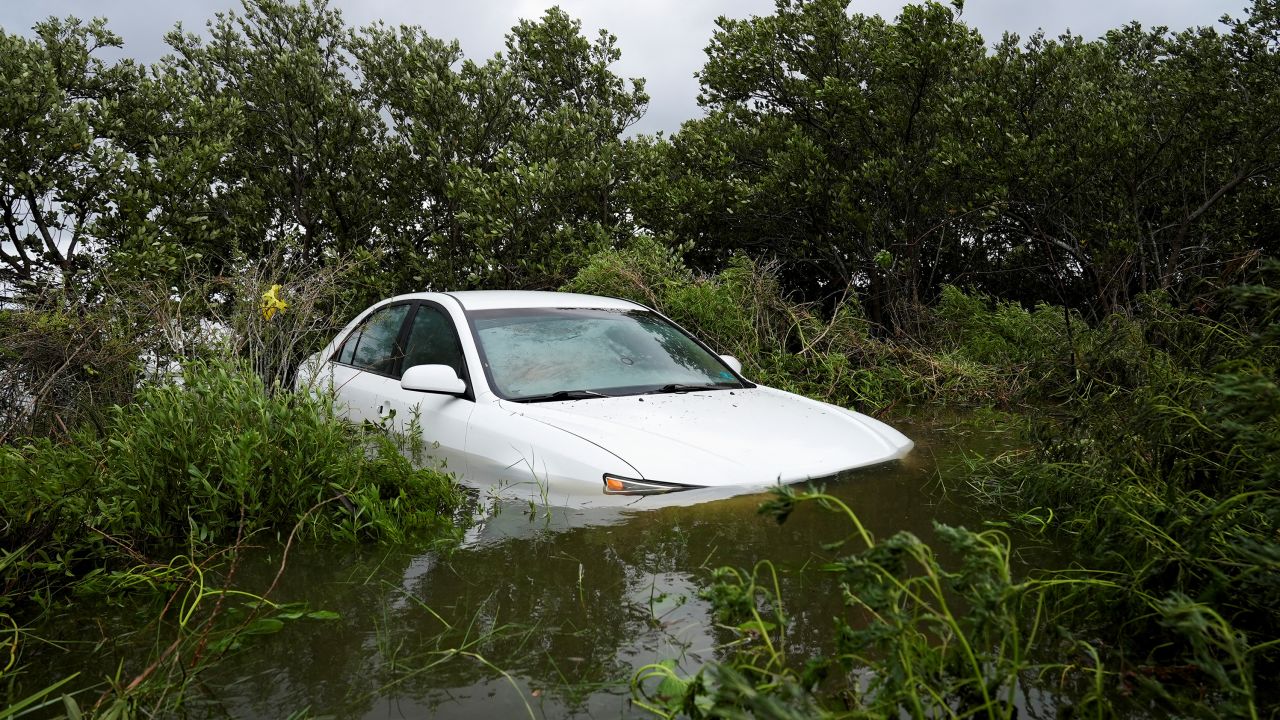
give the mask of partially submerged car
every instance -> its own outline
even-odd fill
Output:
[[[719,354],[654,310],[625,300],[576,294],[526,291],[472,291],[402,295],[380,302],[356,317],[331,343],[305,363],[298,374],[298,388],[333,388],[337,408],[355,422],[391,423],[395,429],[420,431],[430,454],[467,484],[486,489],[523,488],[547,500],[610,504],[685,490],[690,498],[708,495],[696,488],[758,489],[778,483],[796,483],[901,458],[914,446],[911,440],[887,425],[865,415],[748,381],[737,359]]]

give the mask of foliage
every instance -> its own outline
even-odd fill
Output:
[[[1143,319],[1114,314],[1093,323],[1066,309],[1042,303],[1030,311],[1013,302],[1000,301],[977,291],[967,293],[945,285],[935,306],[930,309],[931,326],[928,343],[954,353],[966,360],[993,368],[1020,400],[1036,402],[1053,401],[1083,401],[1095,392],[1131,392],[1151,382],[1167,382],[1181,373],[1174,356],[1158,347],[1159,333],[1174,331],[1172,326],[1155,327]],[[1193,319],[1183,318],[1176,321],[1181,333],[1189,327],[1205,327]],[[1215,324],[1225,340],[1233,332],[1228,324]]]
[[[195,704],[190,701],[203,691],[203,674],[226,657],[289,626],[332,622],[342,617],[336,612],[312,609],[304,603],[275,602],[267,597],[275,590],[275,582],[260,595],[233,587],[237,566],[234,560],[228,564],[215,555],[200,562],[180,555],[169,562],[135,567],[114,576],[118,589],[163,589],[169,591],[146,629],[159,641],[136,672],[122,664],[109,676],[95,679],[77,671],[35,690],[23,689],[20,680],[27,669],[17,663],[28,647],[50,642],[25,628],[11,625],[7,644],[11,663],[0,671],[7,683],[0,695],[9,705],[0,711],[0,719],[16,718],[38,709],[57,708],[64,713],[55,717],[112,720],[180,714]],[[147,603],[140,603],[145,613],[149,610]],[[12,619],[0,612],[0,618]]]
[[[1130,24],[1096,39],[1007,36],[990,48],[963,20],[960,4],[913,3],[892,20],[849,11],[847,0],[779,0],[770,15],[719,19],[700,78],[706,117],[688,121],[673,137],[619,137],[646,109],[643,80],[624,81],[610,69],[622,57],[612,34],[583,35],[581,23],[557,8],[511,28],[504,52],[482,61],[416,27],[352,29],[326,1],[243,0],[243,11],[217,15],[202,36],[177,28],[166,37],[174,53],[151,68],[99,59],[100,48],[120,45],[103,21],[48,20],[30,38],[3,34],[0,179],[6,211],[3,278],[30,284],[66,283],[106,262],[139,277],[233,274],[236,258],[284,257],[311,265],[376,257],[367,277],[395,290],[431,287],[548,287],[567,281],[590,253],[648,234],[680,247],[700,272],[720,272],[737,253],[770,263],[786,292],[829,313],[841,299],[855,297],[869,320],[909,335],[929,329],[920,310],[950,285],[974,288],[1001,301],[1061,304],[1094,321],[1139,306],[1145,293],[1168,293],[1177,304],[1202,301],[1256,267],[1275,231],[1280,140],[1275,92],[1280,13],[1261,0],[1219,26],[1174,32]]]
[[[701,594],[711,602],[724,634],[733,639],[721,649],[720,658],[690,678],[681,678],[668,663],[644,667],[633,680],[633,692],[643,707],[662,716],[715,717],[971,717],[1006,718],[1018,716],[1022,685],[1049,673],[1085,686],[1073,709],[1103,715],[1117,711],[1099,691],[1108,672],[1098,663],[1097,649],[1078,641],[1071,651],[1092,656],[1096,666],[1087,672],[1069,662],[1039,660],[1045,649],[1058,647],[1050,599],[1060,587],[1109,587],[1110,581],[1079,573],[1015,580],[1010,571],[1010,540],[997,530],[978,532],[938,524],[934,529],[954,560],[945,564],[926,543],[906,531],[877,542],[842,501],[818,491],[799,493],[783,487],[760,510],[784,523],[802,505],[810,503],[847,516],[852,530],[848,538],[825,547],[830,552],[852,541],[862,548],[825,563],[821,569],[838,575],[847,611],[835,620],[835,648],[832,656],[806,658],[800,667],[786,656],[787,615],[775,568],[763,560],[751,571],[721,567]]]
[[[1280,61],[1275,4],[1255,1],[1242,19],[1177,33],[1130,24],[1091,42],[1069,34],[1057,39],[1007,35],[990,50],[961,17],[961,3],[907,5],[894,21],[850,11],[847,0],[779,0],[772,15],[719,19],[700,78],[706,117],[688,121],[674,137],[643,148],[656,167],[639,175],[633,191],[638,219],[651,231],[695,243],[690,259],[701,271],[719,271],[736,251],[778,260],[784,285],[804,299],[830,301],[852,284],[872,320],[914,334],[922,317],[914,309],[936,297],[943,285],[971,286],[1006,301],[1063,304],[1095,319],[1132,307],[1140,294],[1164,289],[1185,301],[1237,281],[1266,249],[1275,229],[1266,207],[1276,207],[1275,174],[1280,167],[1280,131],[1275,95],[1266,90]]]
[[[3,214],[5,248],[0,249],[0,282],[13,281],[8,289],[39,293],[58,284],[71,292],[96,282],[107,264],[118,277],[126,271],[136,277],[173,277],[192,262],[215,268],[214,258],[228,253],[225,233],[211,221],[217,169],[229,147],[227,137],[240,125],[235,102],[202,102],[165,72],[151,75],[131,60],[110,63],[98,57],[104,48],[121,47],[121,41],[100,18],[88,23],[52,18],[36,26],[33,40],[0,31],[0,132],[6,140],[0,155],[0,210]]]
[[[196,363],[185,366],[181,383],[151,386],[141,390],[134,404],[113,409],[100,434],[85,429],[60,442],[42,438],[0,447],[0,502],[4,515],[0,576],[7,605],[26,597],[52,598],[69,586],[87,589],[115,582],[119,571],[182,548],[193,554],[264,531],[287,536],[296,523],[303,536],[342,539],[398,539],[418,530],[447,528],[461,497],[449,478],[429,470],[416,470],[392,440],[378,432],[363,432],[335,419],[328,399],[268,393],[260,379],[246,369],[224,363]]]
[[[270,394],[293,387],[294,373],[308,354],[325,346],[357,311],[371,290],[361,284],[368,269],[376,260],[309,265],[285,262],[277,255],[254,262],[242,257],[237,261],[242,270],[233,277],[205,284],[194,278],[186,283],[189,292],[177,297],[170,293],[154,300],[156,322],[167,331],[168,346],[160,352],[166,357],[243,359],[264,383]],[[277,298],[288,306],[268,317],[261,310],[263,293],[278,287]]]
[[[1013,589],[1001,595],[1010,623],[1052,609],[1058,620],[1106,639],[1100,648],[1076,648],[1093,656],[1109,653],[1127,687],[1140,686],[1169,707],[1186,703],[1186,685],[1214,688],[1223,707],[1247,715],[1259,702],[1255,680],[1275,668],[1277,573],[1275,468],[1280,467],[1280,394],[1277,390],[1279,294],[1266,283],[1237,288],[1229,323],[1171,311],[1159,296],[1149,296],[1140,317],[1112,316],[1096,323],[1048,304],[1032,309],[945,287],[917,358],[952,357],[985,374],[985,391],[1003,399],[1064,403],[1030,423],[1029,449],[976,464],[969,491],[1002,504],[1016,520],[1029,506],[1053,509],[1037,523],[1066,532],[1090,581],[1036,583],[1036,605],[1017,607]],[[783,300],[772,274],[740,257],[718,276],[698,276],[658,243],[648,242],[596,256],[566,289],[622,295],[650,303],[746,360],[749,375],[837,402],[868,401],[848,385],[813,386],[814,369],[861,361],[890,398],[944,397],[950,401],[981,398],[975,388],[963,394],[945,384],[928,385],[898,341],[870,334],[872,326],[855,314],[814,325],[811,308]],[[927,715],[972,705],[994,714],[994,696],[965,694],[1014,686],[1026,668],[1006,673],[1003,680],[955,674],[956,661],[944,659],[965,644],[944,643],[945,653],[912,640],[926,635],[874,626],[871,630],[841,630],[842,658],[876,668],[870,698],[895,698],[876,711]],[[810,707],[813,681],[786,669],[776,647],[765,643],[755,656],[738,647],[731,661],[692,679],[678,677],[673,666],[653,666],[642,673],[643,697],[660,714],[677,710],[695,716],[723,706],[779,717]],[[852,596],[879,621],[904,608],[902,595],[875,605],[874,573],[895,572],[908,560],[920,569],[935,565],[931,550],[914,537],[899,536],[879,544],[867,556],[842,566],[858,589]],[[755,598],[770,596],[763,565],[752,571],[721,571],[709,591],[716,607],[734,616],[722,622],[783,626],[785,619],[754,615]],[[1007,556],[994,537],[938,530],[953,552],[977,559]],[[967,629],[984,648],[1028,629],[1007,623],[988,630]],[[889,622],[898,629],[926,617],[931,633],[948,626],[935,616],[910,612]],[[987,606],[968,589],[948,586],[973,613]],[[985,658],[977,666],[999,673],[997,660]],[[997,585],[987,564],[980,586]],[[910,705],[931,698],[936,707]]]
[[[1083,607],[1096,609],[1128,588],[1125,577],[1109,571],[1072,569],[1016,580],[1010,569],[1011,543],[1004,533],[934,525],[945,551],[939,552],[907,532],[877,542],[846,505],[822,492],[781,488],[760,509],[783,523],[804,504],[812,503],[847,516],[852,530],[848,538],[823,546],[830,553],[852,542],[863,548],[837,557],[820,567],[838,575],[847,611],[836,619],[832,655],[795,659],[787,657],[788,616],[776,569],[765,559],[752,569],[718,568],[701,594],[713,607],[724,642],[717,660],[683,678],[672,661],[643,666],[632,679],[633,696],[639,706],[661,717],[969,717],[1008,718],[1020,715],[1029,688],[1051,693],[1061,713],[1113,718],[1153,703],[1183,716],[1258,717],[1262,701],[1254,678],[1267,676],[1257,661],[1273,644],[1244,630],[1210,606],[1175,591],[1162,599],[1143,594],[1136,615],[1165,633],[1159,651],[1131,670],[1125,656],[1109,650],[1105,640],[1084,641],[1066,627]],[[1119,696],[1110,689],[1119,682],[1127,689]],[[1132,705],[1123,697],[1139,692]],[[1053,677],[1056,690],[1043,683]]]
[[[369,291],[359,283],[368,264],[344,262],[313,266],[285,262],[276,256],[252,262],[242,256],[236,262],[240,270],[232,277],[202,278],[195,269],[173,288],[162,278],[137,278],[121,267],[96,279],[97,290],[91,296],[57,290],[19,294],[21,306],[0,311],[0,440],[54,434],[63,436],[84,423],[93,423],[100,429],[108,407],[128,403],[142,381],[168,382],[183,361],[216,358],[247,361],[271,392],[291,386],[294,371],[306,355],[330,340]],[[268,319],[260,312],[261,293],[276,284],[290,307]]]
[[[1280,311],[1280,291],[1258,284],[1233,292],[1241,315],[1253,317],[1262,331],[1251,337],[1230,334],[1216,324],[1184,317],[1183,324],[1206,326],[1174,332],[1164,323],[1159,330],[1217,345],[1213,350],[1187,346],[1174,352],[1172,369],[1154,373],[1150,362],[1124,374],[1129,384],[1097,382],[1086,396],[1032,425],[1027,450],[981,462],[970,481],[979,496],[1009,509],[1041,505],[1055,509],[1056,524],[1080,562],[1123,578],[1106,598],[1080,606],[1085,621],[1106,625],[1116,645],[1150,656],[1155,663],[1191,662],[1225,692],[1240,713],[1255,693],[1251,678],[1272,676],[1280,660],[1273,640],[1280,631],[1274,609],[1280,597],[1280,543],[1276,543],[1280,504],[1276,472],[1280,462],[1280,395],[1274,319]],[[1226,355],[1235,357],[1201,371],[1197,362]],[[1152,598],[1160,598],[1156,613],[1147,611]]]
[[[1254,223],[1240,210],[1268,197],[1265,178],[1275,172],[1279,158],[1274,98],[1254,93],[1275,74],[1275,6],[1257,1],[1245,19],[1223,19],[1227,29],[1202,28],[1176,33],[1130,24],[1090,43],[1069,35],[1052,41],[1036,34],[1020,47],[1016,38],[1005,38],[986,63],[984,77],[995,105],[981,114],[992,162],[992,200],[999,208],[982,226],[983,234],[1018,239],[1008,256],[1016,265],[1040,276],[1033,298],[1055,293],[1066,303],[1077,293],[1089,298],[1092,312],[1102,314],[1130,306],[1136,294],[1161,289],[1191,295],[1229,284],[1263,245]],[[1190,241],[1195,236],[1214,237],[1212,253]],[[1034,263],[1047,263],[1057,277],[1034,273]]]
[[[116,183],[127,162],[127,154],[112,138],[120,129],[119,105],[139,81],[140,69],[130,61],[109,64],[94,54],[101,47],[120,47],[121,39],[107,29],[102,19],[85,24],[73,19],[63,21],[52,18],[35,26],[36,38],[29,39],[0,30],[0,172],[0,212],[3,216],[3,245],[0,249],[0,282],[9,281],[24,286],[69,283],[85,263],[81,257],[103,238],[94,225],[115,199]]]
[[[86,312],[67,311],[56,304],[51,308],[0,310],[0,441],[9,441],[24,435],[66,434],[69,429],[88,423],[102,424],[106,407],[131,401],[140,372],[141,343],[133,330],[126,327],[134,315],[118,313],[118,308],[103,308]]]
[[[936,307],[935,316],[940,322],[940,331],[951,345],[961,347],[966,355],[975,361],[1009,367],[1029,364],[1041,359],[1050,358],[1069,345],[1072,318],[1066,313],[1043,303],[1030,312],[1014,302],[995,301],[979,293],[967,294],[952,286],[944,286]],[[1079,318],[1074,318],[1080,330],[1088,329]]]
[[[242,0],[242,11],[217,15],[202,33],[171,32],[171,55],[150,68],[102,56],[122,43],[103,20],[48,19],[27,35],[0,29],[0,433],[5,598],[122,578],[143,558],[143,577],[170,577],[150,553],[215,546],[252,531],[389,538],[430,517],[405,505],[449,506],[445,484],[409,469],[386,441],[332,421],[323,401],[278,395],[296,364],[358,306],[401,290],[550,286],[632,298],[658,309],[744,362],[749,377],[843,405],[883,410],[901,401],[1037,406],[1025,451],[978,464],[972,489],[1013,512],[1046,506],[1085,564],[1114,573],[1114,587],[1083,584],[1074,621],[1104,636],[1122,659],[1182,667],[1231,713],[1254,712],[1260,677],[1274,675],[1277,595],[1278,307],[1268,265],[1280,219],[1280,7],[1262,0],[1216,26],[1174,31],[1129,24],[1095,39],[1006,36],[990,47],[963,19],[961,2],[909,4],[892,20],[850,11],[848,0],[777,0],[773,14],[718,21],[700,77],[704,114],[673,134],[622,138],[648,104],[643,81],[619,78],[617,40],[604,29],[592,39],[560,8],[512,27],[503,52],[482,61],[416,27],[352,29],[326,1]],[[944,541],[977,566],[944,573],[926,545],[903,535],[836,562],[874,625],[847,624],[842,655],[881,668],[870,687],[848,688],[870,712],[1001,712],[1027,661],[992,650],[993,633],[1024,631],[1012,615],[1038,609],[1042,586],[1000,575],[998,535],[944,530]],[[648,702],[663,712],[793,715],[824,711],[808,674],[785,668],[761,616],[742,632],[742,656],[689,681],[660,666]],[[719,576],[717,602],[739,609],[781,602],[759,568]],[[262,291],[279,284],[290,309],[269,321],[254,312]],[[250,365],[188,363],[182,388],[158,383],[182,361],[230,356]],[[938,589],[977,603],[961,616],[922,600]],[[1166,692],[1138,670],[1123,670],[1122,682]],[[967,642],[982,659],[971,673],[955,660]]]
[[[380,211],[383,127],[363,90],[353,81],[348,32],[339,12],[325,2],[296,4],[274,0],[244,3],[243,14],[220,13],[209,24],[207,41],[178,27],[165,37],[174,52],[161,63],[158,72],[194,100],[212,107],[236,106],[238,121],[228,139],[214,179],[225,189],[210,200],[210,212],[220,219],[221,231],[227,234],[220,257],[228,259],[237,251],[257,260],[287,244],[295,261],[314,264],[326,255],[346,255],[369,247],[378,237],[376,219]]]
[[[874,321],[904,320],[909,305],[929,299],[921,293],[937,270],[964,259],[954,226],[968,208],[967,147],[962,139],[974,102],[971,90],[983,52],[980,36],[960,22],[954,9],[935,3],[906,6],[896,23],[849,11],[841,0],[777,3],[775,14],[743,20],[722,18],[707,50],[700,101],[709,111],[707,118],[686,123],[664,154],[668,167],[639,208],[642,219],[658,232],[672,232],[697,243],[692,258],[701,269],[718,268],[735,249],[780,260],[783,282],[809,300],[827,299],[853,284]]]
[[[464,59],[457,43],[444,43],[415,28],[368,27],[353,45],[376,108],[388,114],[392,133],[386,148],[391,164],[387,179],[392,199],[386,230],[401,265],[393,278],[405,287],[544,287],[564,281],[590,249],[607,246],[631,232],[615,188],[629,176],[619,134],[640,117],[647,103],[643,80],[623,81],[609,69],[621,56],[613,36],[602,30],[593,42],[582,35],[580,22],[553,7],[540,20],[521,20],[506,37],[506,51],[482,63]]]
[[[691,272],[678,254],[653,239],[639,238],[620,250],[597,253],[563,290],[623,297],[651,305],[706,340],[718,351],[734,355],[744,363],[746,375],[761,382],[847,406],[886,406],[892,403],[945,399],[960,403],[988,403],[1013,397],[1019,389],[1017,376],[1001,375],[1004,367],[976,361],[949,347],[942,353],[911,341],[897,341],[877,336],[853,296],[844,298],[827,319],[816,305],[788,300],[773,266],[761,265],[744,256],[734,256],[723,272],[709,276]]]

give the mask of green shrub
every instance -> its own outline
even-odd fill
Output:
[[[1157,349],[1146,339],[1152,328],[1139,321],[1115,317],[1085,334],[1080,344],[1081,372],[1091,383],[1053,415],[1042,415],[1031,427],[1027,450],[985,461],[967,482],[985,498],[1013,513],[1034,506],[1054,508],[1057,526],[1080,564],[1113,573],[1118,580],[1112,591],[1077,605],[1082,615],[1108,628],[1110,643],[1157,666],[1190,665],[1240,709],[1254,702],[1252,677],[1273,676],[1280,664],[1280,618],[1274,610],[1280,605],[1280,375],[1266,324],[1249,342],[1231,327],[1208,329],[1213,322],[1189,315],[1179,323],[1164,317],[1155,330],[1157,340],[1179,337],[1223,344],[1227,349],[1181,348]],[[1255,317],[1275,317],[1280,310],[1280,291],[1254,287],[1246,293]],[[1199,366],[1210,358],[1218,363],[1212,371]]]
[[[985,404],[1008,398],[1014,385],[1008,374],[963,355],[938,353],[909,340],[876,338],[855,296],[849,293],[824,314],[816,306],[789,301],[772,268],[740,255],[732,258],[724,271],[707,277],[691,273],[675,252],[651,238],[643,238],[625,248],[597,253],[563,290],[627,298],[654,307],[707,341],[716,351],[734,355],[743,362],[747,376],[764,383],[845,406],[882,407],[898,402],[948,401]]]
[[[938,320],[936,331],[944,337],[948,346],[957,348],[968,358],[978,362],[1010,368],[1020,368],[1034,364],[1047,358],[1070,359],[1063,357],[1071,351],[1071,329],[1068,324],[1068,316],[1059,308],[1040,303],[1030,312],[1014,302],[998,301],[978,293],[967,294],[952,286],[944,286],[940,297],[932,312]],[[1086,328],[1079,316],[1069,319],[1079,331]]]
[[[682,285],[692,282],[693,274],[684,264],[678,253],[652,237],[642,236],[634,239],[627,247],[594,254],[571,281],[560,287],[562,291],[618,297],[654,307],[661,304],[661,296],[669,284]]]
[[[283,538],[297,526],[303,535],[337,539],[399,539],[409,532],[431,529],[446,530],[462,498],[450,478],[432,471],[415,469],[394,441],[381,432],[361,430],[336,419],[327,399],[283,393],[269,395],[260,378],[246,368],[222,363],[191,363],[184,370],[181,383],[143,388],[133,405],[113,408],[100,434],[86,428],[61,443],[46,438],[0,447],[0,548],[0,582],[8,601],[36,588],[77,583],[142,559],[221,546],[264,530]]]

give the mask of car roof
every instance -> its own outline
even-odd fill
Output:
[[[640,309],[644,306],[625,300],[584,294],[538,291],[499,290],[479,290],[442,293],[456,299],[465,310],[478,310],[551,307],[556,308],[627,309]]]

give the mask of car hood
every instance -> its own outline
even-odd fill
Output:
[[[501,403],[504,408],[563,430],[605,448],[639,471],[644,479],[700,486],[737,485],[767,485],[801,481],[903,457],[913,446],[912,441],[887,425],[864,415],[770,388],[756,388],[618,397],[542,403]],[[601,471],[627,472],[621,468]]]

